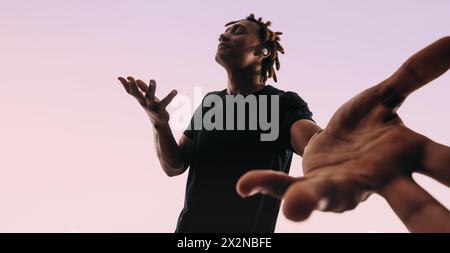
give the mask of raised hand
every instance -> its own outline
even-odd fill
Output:
[[[126,79],[122,77],[117,78],[121,82],[127,93],[134,97],[144,109],[149,117],[154,126],[168,125],[169,118],[169,114],[166,109],[168,105],[173,99],[177,94],[176,90],[171,91],[166,97],[160,100],[155,96],[156,84],[155,80],[150,80],[149,86],[141,80],[136,80],[131,76]]]

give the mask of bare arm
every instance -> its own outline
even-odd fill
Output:
[[[170,126],[167,124],[158,127],[154,126],[154,139],[155,147],[157,154],[158,158],[165,173],[170,177],[180,175],[188,168],[189,164],[189,159],[192,148],[192,142],[189,138],[182,134],[182,136],[177,144],[171,131]]]
[[[153,126],[155,149],[163,170],[170,177],[181,174],[189,167],[189,156],[191,148],[191,143],[190,139],[183,135],[178,144],[175,140],[169,125],[169,115],[166,109],[167,106],[176,95],[176,91],[174,90],[170,93],[164,99],[160,100],[155,96],[156,84],[154,80],[150,80],[150,84],[148,87],[142,80],[136,80],[132,77],[125,78],[119,77],[119,79],[126,91],[136,99],[146,112]]]
[[[291,136],[291,140],[290,140],[292,148],[294,149],[295,153],[301,156],[303,156],[304,150],[312,136],[321,130],[321,128],[312,121],[310,120],[302,119],[304,120],[299,120],[294,123],[291,127],[290,132]]]

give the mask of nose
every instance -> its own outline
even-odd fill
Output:
[[[220,33],[219,42],[226,41],[224,42],[229,41],[231,40],[226,36],[226,35],[222,33],[221,35]]]

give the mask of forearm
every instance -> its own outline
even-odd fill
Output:
[[[298,120],[300,121],[295,122],[291,128],[290,132],[291,134],[291,145],[296,154],[303,156],[305,149],[313,136],[317,133],[322,130],[320,127],[313,122],[309,120]]]
[[[180,148],[175,140],[169,125],[169,123],[157,126],[153,126],[154,139],[156,152],[159,160],[164,171],[168,176],[175,176],[181,174],[186,168],[186,159],[181,148]]]
[[[415,54],[408,59],[389,79],[387,83],[397,90],[401,94],[406,97],[413,92],[446,72],[450,66],[450,36],[448,36],[438,40]]]

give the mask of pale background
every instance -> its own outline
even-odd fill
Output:
[[[277,87],[298,92],[309,104],[319,125],[324,126],[338,106],[358,92],[390,75],[407,57],[450,31],[450,1],[215,1],[100,1],[0,0],[0,86],[0,232],[173,232],[183,203],[187,173],[175,178],[166,178],[159,165],[154,150],[150,123],[144,112],[134,100],[126,94],[116,78],[120,75],[132,75],[147,80],[154,77],[158,82],[157,94],[166,94],[175,88],[182,94],[193,96],[193,86],[203,87],[204,92],[223,89],[226,83],[225,71],[213,61],[218,39],[226,22],[242,18],[253,12],[272,21],[274,29],[285,32],[281,39],[287,53],[281,56],[281,69]],[[288,222],[281,213],[276,232],[406,232],[404,227],[382,198],[373,196],[356,210],[341,214],[314,213],[308,221],[301,223]],[[399,113],[410,128],[450,146],[450,118],[448,95],[450,91],[450,72],[409,98]],[[418,181],[446,206],[450,207],[450,190],[428,178],[417,176]],[[300,158],[296,157],[292,165],[292,175],[300,175]]]

